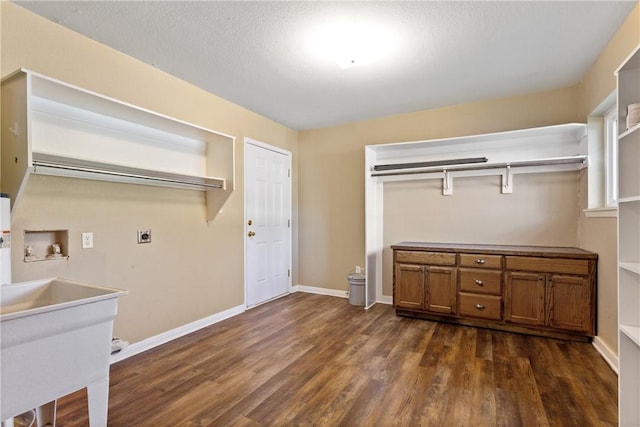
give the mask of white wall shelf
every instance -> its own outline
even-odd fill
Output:
[[[369,307],[377,301],[383,300],[382,287],[383,232],[384,228],[383,189],[385,184],[398,181],[442,179],[442,192],[444,196],[454,194],[453,179],[457,177],[466,177],[494,175],[501,179],[501,192],[505,194],[514,192],[514,175],[521,173],[548,173],[578,170],[589,166],[585,124],[572,123],[567,124],[487,134],[432,140],[373,145],[365,146],[365,221],[366,275],[365,306]],[[421,167],[415,163],[444,162],[452,164]],[[456,163],[456,159],[479,159],[469,163]]]
[[[584,155],[575,156],[492,163],[483,163],[470,165],[458,164],[452,164],[447,166],[429,167],[411,169],[403,168],[401,164],[395,169],[381,171],[371,170],[371,177],[383,182],[393,182],[413,180],[436,179],[443,179],[442,187],[443,195],[453,195],[453,178],[460,177],[489,176],[493,175],[500,176],[502,181],[501,190],[503,194],[513,193],[514,181],[514,175],[519,174],[578,170],[587,167],[589,163],[588,156]]]
[[[630,339],[638,346],[640,347],[640,327],[636,326],[624,325],[620,325],[620,331]]]
[[[13,207],[17,203],[30,174],[42,174],[206,191],[207,220],[213,220],[234,189],[234,137],[217,132],[126,103],[23,69],[2,80],[2,181],[3,191],[11,195]]]
[[[506,195],[514,191],[514,175],[526,173],[540,173],[582,169],[589,166],[588,157],[585,153],[583,138],[586,134],[586,127],[583,123],[562,125],[498,133],[437,140],[377,145],[367,147],[371,152],[371,162],[367,164],[368,169],[367,178],[374,178],[382,182],[389,182],[432,179],[442,179],[442,195],[453,195],[453,178],[494,175],[501,177],[501,192]],[[428,167],[407,167],[407,164],[415,164],[421,162],[450,162],[451,164]],[[457,163],[457,159],[484,159],[484,162],[464,163]]]
[[[640,263],[639,263],[620,262],[619,265],[620,268],[640,275]]]
[[[627,136],[628,135],[632,134],[637,131],[640,130],[640,124],[638,124],[626,130],[619,135],[619,138],[623,138]]]
[[[638,46],[616,71],[617,80],[618,116],[619,129],[618,142],[618,180],[619,184],[618,217],[618,309],[619,409],[619,426],[640,426],[640,349],[640,125],[636,125],[628,129],[624,129],[628,105],[640,102],[640,46]]]

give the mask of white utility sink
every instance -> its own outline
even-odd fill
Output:
[[[90,285],[54,278],[0,286],[0,340],[1,344],[0,365],[0,420],[7,420],[32,409],[40,407],[38,425],[50,424],[55,425],[55,399],[86,387],[88,392],[90,427],[105,427],[107,422],[110,352],[113,320],[117,312],[117,298],[128,292],[120,290]]]

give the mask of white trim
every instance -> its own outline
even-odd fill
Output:
[[[618,180],[618,113],[617,106],[613,105],[603,116],[604,124],[604,155],[603,159],[604,163],[604,207],[616,207],[618,202],[618,189],[619,187]]]
[[[392,296],[380,295],[378,295],[376,301],[376,303],[380,303],[384,304],[391,305],[393,304],[393,300]]]
[[[592,344],[599,353],[616,374],[619,374],[618,366],[619,364],[618,357],[607,345],[599,336],[595,336],[593,340]]]
[[[111,355],[110,363],[112,364],[146,351],[193,332],[243,313],[246,311],[246,306],[242,304],[204,318],[173,329],[134,343],[128,346],[116,354]]]
[[[291,152],[287,150],[271,145],[262,142],[246,137],[244,139],[245,144],[249,144],[268,150],[291,157]]]
[[[301,285],[297,285],[292,287],[292,292],[301,292],[315,294],[345,298],[349,298],[349,291],[307,286]],[[375,302],[368,307],[364,308],[370,308],[377,303],[392,305],[393,301],[391,296],[378,295]]]
[[[603,208],[592,208],[583,210],[587,218],[617,218],[618,214],[618,207],[605,207]]]
[[[301,285],[296,285],[292,287],[292,292],[301,292],[315,294],[330,296],[345,298],[349,298],[349,292],[344,290],[338,290],[318,287],[314,287]]]

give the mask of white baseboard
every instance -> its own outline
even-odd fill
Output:
[[[316,287],[307,286],[301,285],[297,285],[291,287],[291,292],[301,292],[324,295],[345,298],[349,298],[349,291],[331,289]],[[375,303],[379,303],[391,305],[393,304],[392,296],[378,296]]]
[[[300,292],[316,294],[346,298],[350,297],[348,291],[331,289],[316,287],[307,286],[301,285],[296,285],[291,287],[291,292]]]
[[[162,333],[132,344],[126,347],[118,353],[111,355],[110,363],[112,364],[148,350],[183,336],[232,317],[242,313],[246,311],[246,306],[243,304],[190,323]]]
[[[601,338],[597,336],[593,338],[592,344],[616,374],[619,374],[618,367],[618,357],[605,343]]]
[[[394,304],[393,303],[393,299],[392,296],[388,296],[382,295],[377,297],[376,302],[379,303],[390,305]]]

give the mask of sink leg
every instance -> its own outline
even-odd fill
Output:
[[[45,404],[36,408],[36,425],[39,427],[43,427],[48,426],[55,427],[56,419],[56,409],[57,401],[55,400]]]
[[[108,403],[109,381],[108,377],[92,384],[87,387],[88,395],[89,423],[90,427],[106,427],[107,425]]]

